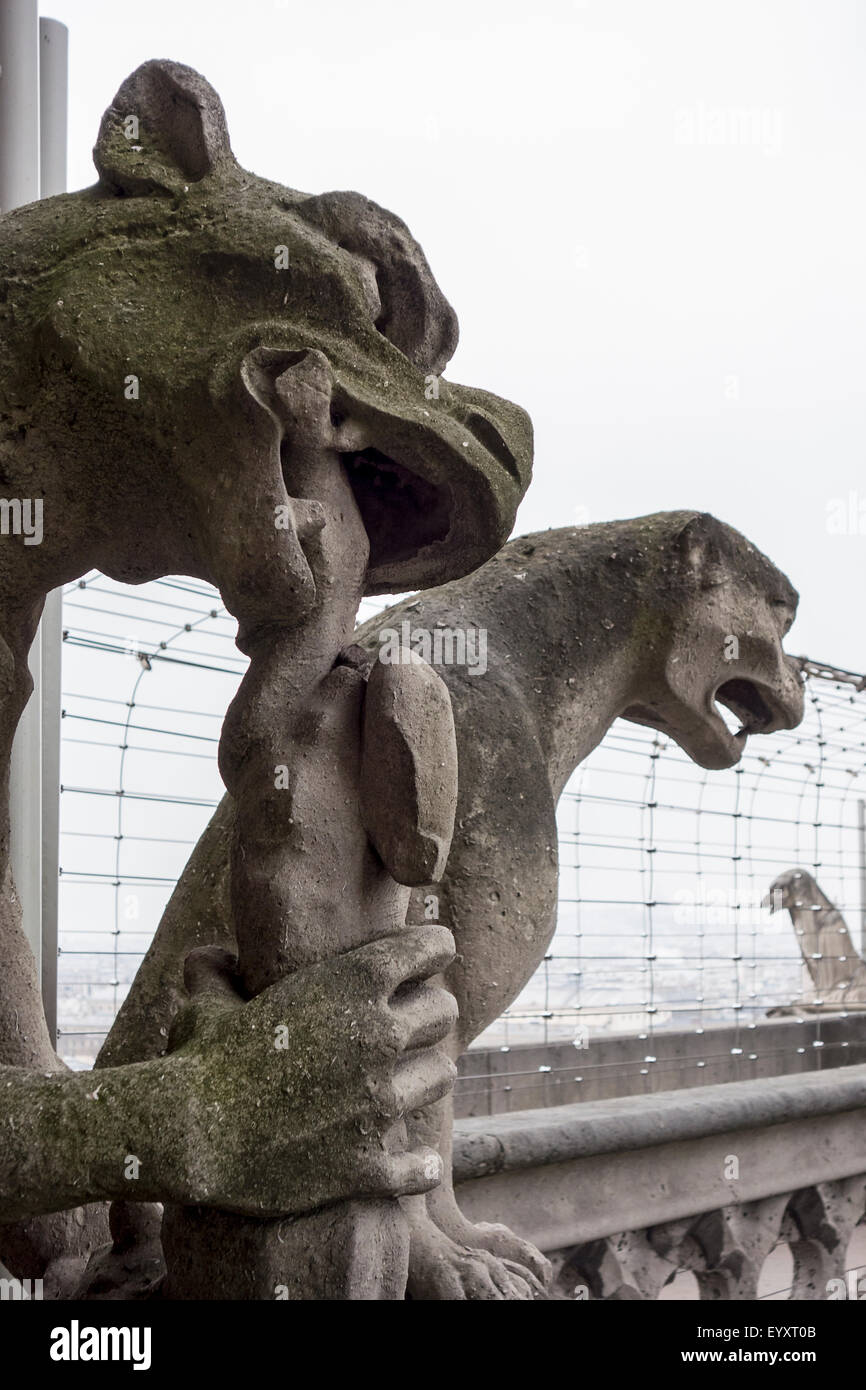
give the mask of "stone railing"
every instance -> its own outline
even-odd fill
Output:
[[[556,1268],[555,1298],[654,1299],[673,1281],[691,1276],[691,1287],[672,1296],[744,1300],[789,1289],[790,1299],[861,1298],[866,1292],[866,1277],[858,1293],[848,1249],[857,1226],[866,1219],[866,1064],[800,1074],[475,1117],[458,1121],[455,1133],[455,1178],[461,1208],[474,1221],[504,1221],[547,1253]],[[768,1258],[778,1259],[787,1246],[787,1275],[761,1281]]]

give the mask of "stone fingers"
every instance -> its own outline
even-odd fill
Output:
[[[367,1082],[367,1093],[380,1120],[391,1121],[397,1120],[408,1112],[422,1108],[440,1099],[451,1090],[457,1074],[455,1066],[445,1054],[435,1049],[412,1052],[389,1068],[385,1075]]]
[[[426,982],[403,987],[392,995],[389,1004],[392,1015],[397,1025],[397,1037],[402,1049],[408,1051],[413,1049],[430,1047],[442,1041],[452,1030],[458,1019],[458,1007],[455,997],[446,989]]]
[[[457,1075],[456,1065],[445,1054],[435,1049],[409,1054],[395,1069],[392,1083],[396,1102],[398,1116],[429,1105],[450,1093]]]
[[[434,1149],[423,1148],[392,1154],[381,1152],[374,1155],[366,1154],[359,1156],[356,1172],[363,1186],[363,1191],[373,1195],[386,1195],[396,1197],[424,1194],[437,1186],[441,1179],[443,1169],[441,1156]]]
[[[441,1157],[435,1149],[418,1147],[410,1151],[395,1144],[392,1151],[390,1131],[373,1146],[367,1139],[347,1144],[344,1136],[333,1135],[308,1155],[304,1165],[307,1175],[306,1195],[311,1197],[314,1205],[323,1205],[337,1201],[360,1197],[386,1197],[393,1198],[426,1194],[441,1182],[443,1169]],[[274,1216],[289,1207],[297,1210],[297,1197],[293,1189],[288,1194],[276,1189],[267,1193],[265,1206],[273,1205]]]
[[[357,949],[345,958],[362,974],[372,993],[389,997],[403,985],[423,980],[442,973],[453,960],[455,955],[454,937],[444,926],[432,925],[407,927],[397,934],[381,938]]]

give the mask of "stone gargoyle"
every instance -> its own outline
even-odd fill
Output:
[[[787,908],[811,987],[800,1000],[789,1005],[776,1006],[768,1010],[768,1016],[805,1016],[843,1010],[861,1010],[866,1008],[866,963],[857,951],[844,918],[820,887],[813,875],[804,869],[789,869],[775,878],[762,904],[773,913]]]
[[[421,639],[437,634],[485,634],[486,670],[466,662],[439,665],[455,716],[459,779],[456,828],[442,883],[419,885],[413,893],[408,920],[423,924],[435,902],[439,919],[454,932],[458,954],[444,976],[460,1011],[446,1045],[454,1060],[508,1007],[541,963],[555,929],[558,879],[556,805],[567,780],[619,717],[650,726],[673,740],[700,766],[718,769],[736,765],[750,736],[796,727],[803,715],[800,667],[783,652],[783,639],[795,616],[798,598],[788,580],[739,533],[706,514],[674,511],[631,520],[544,532],[515,539],[476,573],[395,605],[356,631],[354,639],[375,672],[403,624]],[[441,1150],[444,1180],[428,1194],[403,1199],[411,1226],[408,1291],[417,1299],[531,1298],[547,1274],[542,1256],[503,1226],[473,1226],[460,1214],[451,1184],[451,1094],[412,1116],[416,1140]],[[116,1065],[159,1055],[174,1013],[184,1006],[183,960],[205,930],[226,949],[233,949],[230,851],[236,809],[227,795],[192,855],[97,1064]],[[742,723],[732,733],[716,706],[723,703]]]
[[[435,982],[454,952],[445,926],[405,927],[410,887],[436,877],[448,854],[456,802],[455,731],[445,685],[422,661],[368,676],[351,641],[361,596],[440,583],[475,569],[505,541],[530,474],[531,428],[523,411],[500,398],[440,379],[457,343],[456,319],[404,223],[354,192],[307,196],[244,171],[233,158],[220,99],[192,69],[162,60],[143,64],[121,87],[103,119],[94,153],[97,185],[22,208],[0,219],[0,478],[6,497],[42,510],[41,543],[17,534],[0,541],[0,1057],[0,1260],[19,1277],[47,1277],[48,1292],[70,1293],[89,1250],[107,1238],[104,1201],[133,1197],[143,1219],[112,1223],[116,1244],[147,1225],[148,1202],[164,1202],[170,1297],[403,1297],[407,1275],[409,1226],[398,1200],[436,1186],[440,1159],[407,1137],[406,1118],[449,1090],[455,1069],[438,1044],[454,1024],[454,999]],[[224,724],[219,765],[233,801],[231,908],[234,959],[212,949],[218,934],[205,921],[186,965],[187,1006],[173,1021],[167,1056],[88,1074],[66,1072],[50,1045],[8,866],[10,747],[32,685],[26,661],[47,592],[95,568],[132,584],[179,572],[218,586],[251,666]]]

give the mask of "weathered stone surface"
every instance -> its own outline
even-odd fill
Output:
[[[196,954],[186,976],[196,1000],[182,1008],[181,959],[191,946],[224,941],[226,918],[195,912],[217,885],[208,868],[173,900],[176,956],[164,980],[129,1003],[122,1026],[148,1032],[145,1049],[109,1044],[98,1079],[64,1074],[46,1042],[8,887],[0,915],[0,955],[10,963],[0,1001],[0,1058],[11,1061],[0,1088],[0,1215],[24,1217],[128,1193],[123,1154],[142,1161],[137,1197],[195,1206],[166,1216],[177,1260],[168,1285],[181,1298],[194,1265],[180,1258],[184,1223],[215,1287],[226,1288],[249,1241],[249,1214],[275,1219],[348,1200],[328,1217],[335,1245],[321,1256],[331,1297],[344,1271],[347,1291],[378,1268],[381,1288],[401,1297],[405,1283],[404,1221],[397,1198],[430,1190],[441,1170],[435,1155],[407,1145],[403,1115],[435,1101],[451,1086],[454,1065],[434,1047],[454,1021],[454,1001],[429,980],[451,960],[451,938],[438,927],[403,932],[408,896],[372,848],[358,809],[365,679],[341,659],[362,593],[441,581],[481,564],[506,537],[530,473],[531,430],[524,412],[494,396],[437,379],[456,345],[456,324],[418,245],[400,220],[356,194],[303,195],[247,173],[233,159],[220,100],[200,75],[174,62],[149,62],[123,83],[99,130],[96,187],[22,208],[0,219],[0,468],[6,490],[42,508],[38,543],[16,534],[0,547],[0,877],[8,856],[8,760],[14,730],[31,688],[27,659],[46,591],[93,568],[132,583],[179,571],[217,584],[252,664],[225,724],[219,763],[232,796],[230,919],[239,962]],[[319,1253],[323,1222],[299,1215],[292,1231],[299,1244]],[[254,1242],[265,1269],[280,1231],[262,1219]],[[455,808],[443,783],[434,826],[445,831]],[[212,1224],[198,1208],[227,1208]],[[371,1221],[383,1247],[372,1256]],[[284,1028],[286,1055],[273,1042]]]
[[[163,1224],[163,1243],[171,1272],[164,1287],[164,1297],[203,1300],[228,1299],[373,1301],[393,1299],[395,1288],[405,1285],[409,1233],[398,1204],[389,1201],[348,1202],[323,1209],[303,1221],[280,1221],[263,1247],[261,1222],[232,1218],[228,1214],[197,1209],[185,1213],[169,1212]],[[222,1251],[228,1246],[237,1253],[238,1264],[201,1259],[203,1249]]]
[[[460,773],[455,836],[442,882],[422,885],[413,893],[409,920],[425,921],[432,901],[457,938],[458,955],[446,978],[459,1004],[460,1018],[449,1045],[454,1058],[507,1007],[537,967],[554,931],[557,897],[556,801],[567,779],[620,715],[659,728],[705,766],[731,765],[741,757],[747,734],[731,735],[713,704],[716,697],[738,711],[750,733],[795,726],[803,712],[799,670],[781,644],[798,600],[786,578],[737,532],[708,516],[685,512],[536,534],[515,540],[470,577],[405,601],[358,629],[353,639],[373,660],[381,653],[383,633],[401,632],[403,622],[418,633],[485,631],[487,668],[483,676],[467,664],[438,667],[453,704]],[[545,1264],[505,1228],[477,1230],[462,1217],[449,1192],[450,1102],[414,1122],[425,1143],[438,1144],[446,1162],[446,1181],[423,1203],[406,1203],[415,1236],[409,1277],[413,1297],[455,1297],[455,1284],[490,1297],[489,1255],[512,1297],[533,1296],[533,1285],[517,1286],[501,1273],[503,1262],[544,1276]],[[215,835],[201,861],[216,864],[223,847]],[[465,1248],[479,1252],[480,1268],[466,1269]],[[730,657],[730,635],[738,636],[739,656]],[[385,778],[376,805],[385,805]]]
[[[408,648],[397,664],[374,663],[368,681],[364,707],[364,728],[360,780],[361,816],[370,839],[395,881],[409,886],[438,883],[443,874],[451,846],[458,789],[456,740],[449,691],[436,672]]]
[[[866,1100],[866,1065],[823,1072],[710,1086],[692,1090],[641,1095],[461,1121],[458,1178],[464,1182],[503,1173],[614,1153],[618,1154],[754,1130],[829,1116],[840,1116],[861,1108]],[[575,1212],[575,1219],[589,1226],[600,1220],[598,1211]],[[724,1182],[723,1163],[711,1180]],[[866,1126],[866,1114],[857,1117],[861,1126]],[[762,1182],[771,1170],[764,1164]]]
[[[74,1291],[74,1297],[92,1300],[149,1299],[160,1295],[165,1276],[165,1263],[161,1238],[162,1208],[156,1204],[126,1201],[112,1203],[110,1215],[111,1244],[95,1252]]]
[[[406,1151],[403,1119],[406,1109],[438,1099],[452,1084],[453,1066],[434,1046],[454,1022],[454,1002],[425,979],[442,971],[454,951],[449,933],[442,927],[405,930],[393,940],[378,940],[285,978],[248,1003],[240,989],[233,956],[210,947],[187,957],[185,979],[189,1001],[173,1021],[169,1055],[146,1062],[78,1073],[7,1068],[2,1072],[0,1178],[4,1218],[11,1220],[106,1199],[185,1202],[218,1206],[262,1219],[302,1212],[359,1194],[392,1197],[434,1184],[439,1171],[428,1153]],[[419,983],[402,998],[398,988],[406,979]]]
[[[218,853],[208,852],[203,840],[194,850],[161,918],[159,935],[152,942],[136,980],[136,987],[129,992],[97,1057],[96,1067],[103,1068],[160,1056],[167,1051],[171,1022],[189,998],[184,983],[184,964],[187,954],[198,947],[214,946],[228,950],[237,948],[230,912],[229,882],[231,841],[234,829],[234,808],[231,799],[226,796],[209,824],[211,852],[219,845]]]
[[[250,354],[269,371],[312,349],[327,361],[333,385],[333,445],[341,455],[372,540],[367,591],[438,582],[480,564],[506,537],[529,476],[532,436],[524,413],[493,396],[443,381],[428,400],[425,378],[439,375],[456,344],[456,323],[416,243],[400,220],[356,194],[303,195],[240,169],[230,151],[220,100],[199,75],[176,64],[148,63],[123,85],[103,124],[96,154],[104,178],[96,187],[21,208],[0,220],[0,254],[8,272],[8,290],[0,309],[0,396],[5,424],[0,449],[10,494],[45,498],[45,539],[25,555],[34,578],[60,566],[69,578],[92,566],[134,583],[178,566],[217,582],[230,609],[246,621],[252,608],[298,620],[298,596],[309,576],[290,529],[275,531],[274,508],[287,502],[277,429],[243,378]],[[123,133],[130,115],[141,122],[137,140]],[[64,464],[73,428],[77,466]],[[137,398],[124,396],[128,376],[137,377]]]
[[[757,1297],[765,1263],[780,1243],[789,1245],[794,1267],[791,1299],[850,1298],[845,1258],[854,1228],[866,1218],[863,1142],[866,1131],[866,1066],[835,1072],[726,1085],[461,1121],[455,1133],[454,1166],[460,1203],[477,1220],[506,1209],[523,1237],[538,1242],[550,1257],[556,1273],[551,1298],[654,1299],[678,1272],[694,1273],[701,1299],[751,1300]],[[792,1172],[803,1186],[791,1192]]]
[[[167,1202],[164,1231],[170,1297],[401,1297],[407,1282],[413,1297],[536,1298],[549,1271],[537,1250],[502,1226],[466,1221],[450,1182],[450,1064],[438,1042],[455,1056],[517,993],[548,947],[556,898],[556,800],[567,778],[619,715],[662,730],[704,767],[733,766],[749,733],[794,726],[803,709],[800,682],[780,643],[797,601],[789,582],[741,536],[705,515],[678,513],[524,538],[460,584],[506,537],[528,476],[531,444],[527,417],[509,402],[438,379],[456,344],[456,321],[404,224],[354,193],[308,197],[252,176],[235,163],[218,97],[192,70],[159,61],[136,70],[105,115],[96,148],[99,185],[0,218],[7,283],[0,304],[0,464],[8,490],[45,505],[41,543],[0,550],[0,870],[6,872],[8,749],[30,687],[26,659],[46,590],[95,566],[132,583],[179,570],[218,584],[252,664],[224,724],[219,763],[232,800],[179,892],[106,1055],[98,1078],[43,1070],[38,1019],[11,1024],[16,997],[35,1013],[25,967],[2,997],[10,1057],[0,1094],[2,1214],[24,1218],[112,1197]],[[490,654],[486,675],[459,666],[397,678],[345,655],[361,595],[434,583],[445,586],[388,614],[426,629],[483,626]],[[736,1203],[709,1203],[689,1237],[715,1296],[749,1296],[780,1200],[759,1190],[769,1155],[757,1151]],[[626,1231],[587,1258],[598,1284],[624,1299],[658,1286],[684,1212],[682,1190],[651,1188],[642,1192],[670,1228],[664,1241]],[[157,1261],[152,1218],[138,1228],[116,1210],[113,1248],[90,1268],[91,1288],[106,1292],[118,1259],[135,1283]],[[211,949],[188,956],[182,990],[179,960],[208,933],[203,906],[216,909],[210,941],[232,935],[238,960]],[[434,903],[459,942],[456,960],[444,928],[403,928],[412,884],[415,921]],[[520,1168],[482,1140],[483,1182],[510,1181]],[[713,1188],[726,1131],[692,1138]],[[595,1183],[602,1194],[637,1161],[627,1141]],[[841,1144],[860,1133],[862,1111],[835,1115]],[[455,791],[446,688],[454,708],[461,783]],[[0,912],[0,947],[18,952],[13,912]],[[732,735],[714,706],[719,699],[743,719]],[[824,1157],[803,1135],[805,1161],[818,1173]],[[153,986],[153,969],[169,961],[164,999]],[[379,623],[354,636],[375,655]],[[429,977],[446,970],[453,1001]],[[592,1164],[569,1149],[557,1166]],[[790,1218],[816,1226],[806,1205]]]

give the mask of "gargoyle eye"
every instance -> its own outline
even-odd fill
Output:
[[[782,622],[782,629],[783,635],[787,634],[793,624],[795,617],[795,613],[792,609],[792,604],[788,599],[782,598],[775,598],[770,601],[770,606],[780,618]]]
[[[360,278],[371,319],[378,331],[387,337],[384,326],[386,316],[383,310],[382,297],[379,284],[379,268],[373,260],[351,248],[341,241],[337,243],[338,248],[351,257],[354,267]]]

